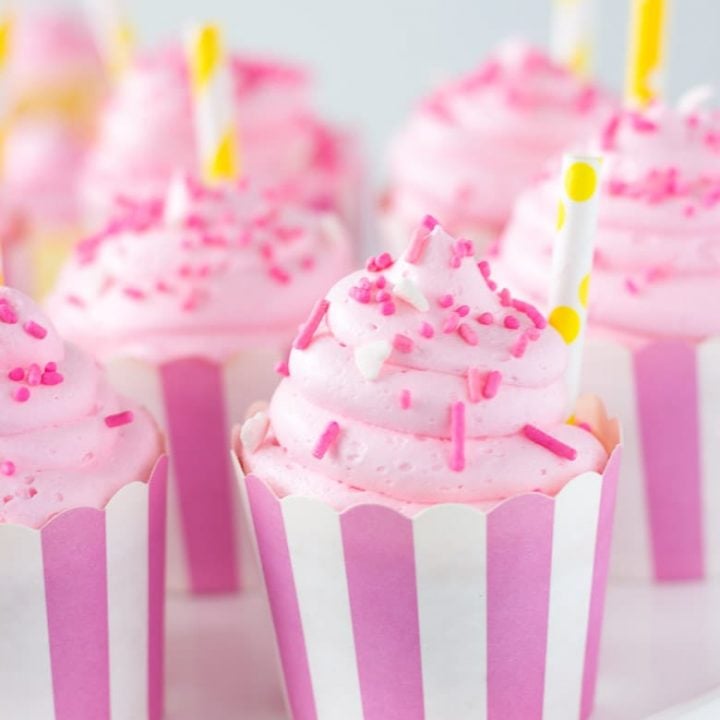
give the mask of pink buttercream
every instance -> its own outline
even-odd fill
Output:
[[[59,327],[66,335],[102,358],[123,354],[159,361],[191,356],[224,361],[244,347],[266,343],[273,348],[290,341],[299,323],[304,320],[319,289],[327,288],[348,268],[350,243],[334,216],[290,204],[268,192],[255,192],[246,181],[224,189],[208,189],[191,180],[177,178],[166,201],[131,204],[103,232],[80,243],[48,304]]]
[[[72,345],[64,344],[49,321],[31,300],[14,290],[2,286],[0,290],[0,468],[0,522],[39,527],[59,512],[74,507],[103,507],[115,492],[130,482],[147,480],[152,465],[161,451],[159,435],[146,413],[115,394],[110,388],[95,361]],[[133,421],[110,427],[105,419],[129,411]]]
[[[425,99],[393,143],[390,154],[390,193],[388,199],[388,217],[400,236],[396,242],[404,243],[417,222],[428,210],[455,233],[467,233],[476,238],[499,230],[508,218],[515,196],[539,172],[546,161],[571,143],[587,136],[611,111],[612,104],[602,90],[583,81],[556,64],[541,51],[514,40],[505,44],[477,70],[442,87]]]
[[[593,435],[564,422],[565,395],[563,378],[567,357],[566,346],[553,328],[537,329],[528,315],[517,311],[518,330],[509,329],[498,323],[484,325],[476,320],[486,311],[501,315],[503,299],[487,285],[471,251],[456,262],[458,243],[439,226],[432,230],[421,259],[411,264],[404,255],[383,273],[359,271],[338,282],[327,294],[328,309],[309,346],[291,351],[288,375],[275,392],[269,410],[271,432],[257,450],[249,447],[243,457],[246,470],[271,483],[279,493],[320,495],[339,508],[370,500],[411,512],[436,502],[491,503],[516,494],[536,490],[554,494],[573,476],[603,467],[607,455]],[[530,423],[578,454],[570,461],[528,439],[524,429]],[[469,344],[460,329],[431,335],[422,330],[425,323],[437,329],[466,306],[466,318],[479,342]],[[332,422],[339,428],[322,457],[312,451]],[[385,316],[377,296],[386,290],[395,295],[396,312]],[[522,332],[532,332],[525,354],[517,358],[511,349]],[[476,385],[493,385],[493,392],[469,391],[468,376],[476,378]],[[355,297],[354,288],[370,288],[370,299],[366,303]],[[380,360],[380,370],[366,363],[368,355]],[[442,307],[438,300],[452,295],[452,306]],[[412,340],[398,345],[398,337]]]
[[[172,174],[178,170],[195,172],[197,163],[193,118],[186,63],[180,47],[171,46],[141,56],[122,79],[103,116],[97,144],[87,164],[82,193],[91,214],[103,218],[117,196],[152,197],[163,191]],[[354,140],[348,135],[329,127],[318,120],[311,109],[308,76],[295,66],[244,56],[234,56],[232,66],[243,171],[257,183],[278,185],[286,182],[289,191],[324,209],[336,208],[346,202],[346,195],[357,181],[358,161]]]
[[[655,106],[643,114],[626,112],[612,120],[591,146],[605,154],[595,262],[592,277],[591,317],[596,327],[645,336],[682,337],[696,339],[720,333],[720,314],[713,311],[720,303],[720,117],[713,112],[682,113],[669,107]],[[538,300],[544,299],[548,284],[558,198],[558,177],[553,175],[521,195],[502,242],[496,273]]]

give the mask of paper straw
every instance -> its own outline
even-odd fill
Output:
[[[233,113],[231,80],[221,31],[217,25],[205,24],[193,27],[188,35],[187,53],[193,99],[199,162],[203,179],[211,185],[234,180],[239,174],[235,128]]]
[[[136,43],[135,29],[130,22],[121,0],[87,0],[89,14],[96,32],[97,42],[107,67],[115,79],[119,78],[128,68],[132,59]]]
[[[597,211],[600,186],[600,158],[594,157],[566,154],[563,160],[561,195],[558,214],[558,231],[554,249],[553,262],[549,322],[560,334],[569,347],[569,358],[566,374],[569,408],[573,408],[578,395],[587,313],[587,306],[597,221]]]
[[[661,94],[665,39],[666,0],[631,0],[632,5],[631,13],[626,85],[626,103],[631,106],[642,108],[650,104]]]
[[[553,0],[551,35],[551,49],[552,55],[557,62],[567,67],[580,76],[587,77],[592,70],[594,0]]]

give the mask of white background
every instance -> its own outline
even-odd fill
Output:
[[[441,78],[475,66],[499,40],[518,33],[540,44],[548,41],[551,0],[293,0],[124,0],[148,42],[167,36],[189,17],[221,20],[235,45],[282,54],[305,63],[316,73],[318,105],[330,116],[355,125],[364,132],[376,168],[381,165],[381,151],[393,129],[398,126],[416,98]],[[692,83],[720,83],[720,0],[670,0],[671,8],[667,87],[672,98]],[[595,0],[597,21],[597,60],[601,77],[614,88],[622,87],[629,0]]]

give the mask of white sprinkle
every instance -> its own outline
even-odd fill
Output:
[[[390,355],[392,351],[392,344],[387,341],[381,340],[368,343],[354,349],[354,357],[356,365],[361,374],[365,379],[374,380],[378,377],[384,363]]]
[[[242,426],[240,434],[240,438],[244,451],[252,453],[256,451],[263,442],[269,429],[269,418],[266,412],[262,411],[257,411],[252,417],[248,418]]]
[[[405,277],[393,286],[393,294],[397,297],[403,300],[421,312],[425,312],[429,310],[429,302],[415,282],[409,278]]]

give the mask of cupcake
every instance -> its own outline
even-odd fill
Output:
[[[288,204],[268,192],[254,191],[247,182],[215,190],[186,179],[174,182],[166,200],[129,205],[103,232],[79,244],[48,303],[53,317],[66,334],[105,362],[118,387],[147,404],[167,433],[172,469],[170,518],[172,583],[200,592],[232,591],[240,585],[240,557],[237,542],[242,533],[234,506],[235,489],[228,453],[231,424],[242,419],[250,401],[269,396],[278,378],[273,368],[286,373],[284,358],[298,326],[310,308],[318,288],[327,288],[347,269],[349,248],[344,232],[333,216]]]
[[[34,303],[20,292],[4,287],[0,289],[0,497],[0,572],[4,581],[0,601],[0,636],[7,651],[0,654],[0,690],[4,717],[88,720],[109,717],[157,720],[162,716],[165,474],[161,437],[148,413],[113,392],[94,360],[71,344],[66,345]]]
[[[370,271],[353,273],[335,285],[320,301],[294,342],[288,376],[280,383],[267,410],[254,413],[235,438],[240,480],[246,491],[277,635],[293,718],[386,717],[401,719],[430,716],[458,720],[487,716],[516,720],[532,717],[587,718],[592,707],[617,461],[617,427],[599,414],[578,411],[574,425],[567,422],[564,376],[568,347],[535,308],[496,290],[486,261],[476,262],[470,241],[454,239],[429,217],[396,263],[386,253],[377,257]]]
[[[542,51],[514,40],[505,44],[478,69],[439,88],[421,103],[392,143],[389,153],[389,189],[384,202],[384,216],[388,239],[397,250],[401,249],[418,219],[428,210],[453,232],[486,244],[496,237],[508,219],[515,197],[541,170],[546,162],[572,142],[585,137],[608,116],[612,103],[602,90],[557,64]]]
[[[24,218],[23,235],[6,250],[6,271],[8,284],[38,298],[44,296],[52,286],[62,263],[67,257],[73,244],[81,234],[81,222],[77,191],[79,176],[88,142],[75,127],[56,118],[25,117],[13,122],[3,140],[3,163],[0,187],[4,201],[12,213]]]
[[[715,537],[715,517],[720,511],[720,459],[715,451],[720,408],[715,391],[720,316],[711,309],[720,303],[720,291],[715,280],[720,264],[720,118],[715,112],[654,106],[643,112],[626,111],[614,117],[593,144],[605,154],[596,254],[584,383],[586,390],[602,392],[610,410],[618,415],[626,432],[622,488],[618,501],[615,568],[619,575],[667,580],[700,578],[720,572],[720,543]],[[520,199],[502,241],[495,272],[537,302],[544,301],[544,278],[550,267],[556,204],[552,190],[558,178],[551,178],[528,190]]]
[[[320,121],[311,107],[309,79],[303,70],[293,65],[247,56],[234,56],[231,61],[243,169],[258,185],[285,185],[289,193],[325,210],[335,210],[354,225],[358,222],[357,196],[361,177],[358,149],[355,138]],[[142,199],[162,194],[173,174],[179,170],[195,172],[197,160],[195,132],[186,60],[181,47],[172,45],[140,56],[121,80],[102,118],[98,139],[85,171],[82,193],[89,217],[104,220],[118,198],[129,194]]]
[[[27,6],[15,12],[10,36],[8,57],[3,80],[9,111],[14,114],[61,118],[85,130],[92,128],[98,108],[107,90],[107,79],[104,66],[90,27],[81,13],[70,10],[50,7]]]

